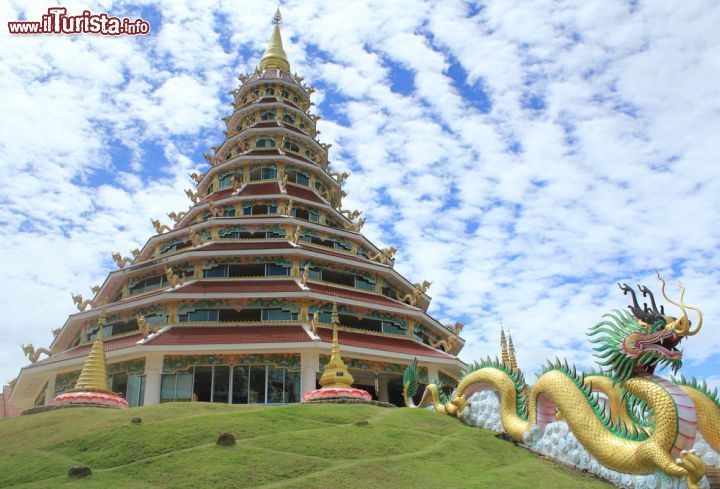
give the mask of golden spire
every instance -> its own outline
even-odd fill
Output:
[[[517,370],[517,364],[514,347],[511,335],[509,333],[508,335],[508,342],[509,358],[511,371],[514,372]]]
[[[510,362],[508,353],[506,340],[504,330],[502,326],[502,321],[500,321],[501,335],[500,333],[501,351],[501,357],[503,365],[509,366]]]
[[[290,73],[290,65],[283,47],[279,25],[282,20],[282,18],[279,7],[278,7],[273,18],[274,28],[269,44],[259,64],[259,68],[262,70],[269,69],[278,69]]]
[[[324,370],[319,382],[322,388],[350,388],[354,382],[354,379],[347,369],[341,357],[338,340],[337,327],[340,324],[336,305],[334,302],[332,313],[333,337],[331,355],[330,359]]]
[[[106,366],[103,336],[103,328],[106,324],[105,313],[106,312],[102,311],[98,321],[98,333],[82,369],[80,376],[72,392],[95,392],[112,393],[109,386]]]

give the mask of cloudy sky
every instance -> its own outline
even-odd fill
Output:
[[[283,1],[283,37],[292,67],[318,90],[313,96],[323,141],[333,144],[330,160],[335,171],[351,171],[344,207],[366,212],[365,234],[379,246],[397,246],[396,268],[414,282],[431,279],[432,315],[446,322],[465,322],[463,360],[498,354],[498,320],[511,330],[520,363],[531,379],[544,359],[557,355],[586,368],[593,363],[584,333],[608,311],[628,304],[615,283],[656,285],[655,267],[668,278],[673,296],[678,278],[687,286],[686,301],[704,310],[705,327],[686,343],[684,372],[720,383],[720,84],[720,6],[714,1],[463,2],[455,1]],[[109,254],[141,246],[153,232],[150,220],[188,207],[189,172],[205,169],[202,152],[223,140],[221,117],[231,114],[229,91],[238,85],[237,75],[254,70],[270,35],[274,1],[60,2],[12,1],[0,3],[0,163],[4,179],[0,200],[0,304],[5,316],[0,328],[0,382],[12,379],[26,362],[18,344],[49,345],[52,333],[75,310],[69,293],[88,294],[115,266]],[[75,15],[83,10],[149,20],[153,32],[145,37],[55,36],[9,36],[6,20],[35,20],[58,2]]]

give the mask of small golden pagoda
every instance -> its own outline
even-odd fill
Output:
[[[341,357],[338,336],[338,327],[340,324],[337,308],[337,304],[333,303],[331,322],[333,329],[333,335],[331,351],[331,357],[323,372],[319,381],[321,388],[304,394],[301,402],[305,403],[310,402],[341,402],[349,400],[355,400],[351,402],[372,402],[372,396],[366,391],[361,389],[353,388],[354,379],[347,368]]]
[[[122,397],[112,392],[109,386],[105,354],[105,348],[103,336],[103,329],[106,324],[105,312],[102,311],[98,319],[98,330],[97,335],[89,352],[75,386],[72,390],[57,396],[53,399],[53,405],[58,406],[95,407],[109,407],[113,408],[128,407],[127,401]]]
[[[355,380],[348,370],[341,357],[338,336],[337,328],[340,323],[336,304],[333,304],[331,324],[333,328],[333,335],[331,357],[319,381],[320,385],[324,388],[350,388]]]
[[[97,336],[81,371],[79,378],[71,392],[100,392],[112,394],[108,381],[103,338],[103,328],[106,323],[104,311],[100,317],[98,323],[99,326]]]

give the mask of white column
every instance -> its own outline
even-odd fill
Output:
[[[145,382],[144,401],[144,405],[160,404],[161,377],[164,357],[161,353],[151,353],[146,357],[145,370],[146,378]]]
[[[389,402],[388,380],[389,379],[383,376],[378,376],[378,386],[379,388],[378,399],[380,402]]]
[[[320,368],[319,359],[319,353],[315,351],[316,352],[301,352],[301,367],[302,371],[301,376],[301,391],[303,395],[308,392],[316,389],[316,375]]]
[[[52,405],[52,401],[54,397],[55,387],[56,373],[51,373],[48,379],[47,386],[45,393],[45,397],[44,404],[46,406]]]

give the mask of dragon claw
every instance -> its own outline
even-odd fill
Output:
[[[702,479],[705,474],[706,468],[706,464],[695,451],[687,451],[683,450],[680,454],[680,458],[676,460],[677,465],[683,468],[687,473],[687,477],[688,489],[699,489],[698,482]]]

